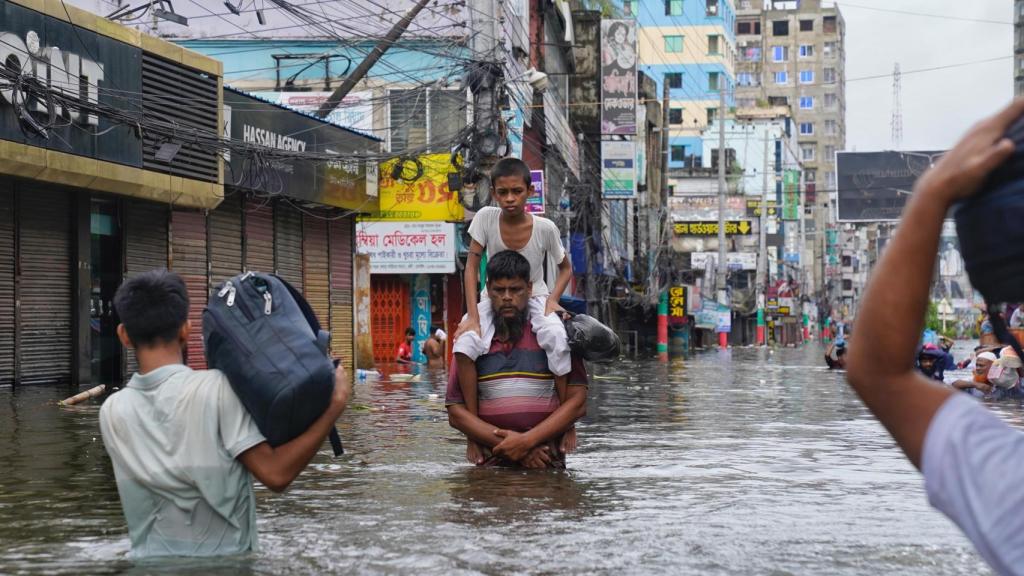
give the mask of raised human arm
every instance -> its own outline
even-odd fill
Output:
[[[261,483],[274,492],[283,492],[309,463],[344,410],[351,395],[351,385],[348,379],[343,365],[339,365],[335,373],[335,386],[331,401],[327,409],[306,431],[287,443],[273,448],[265,441],[239,454],[238,459]]]
[[[988,174],[1013,152],[1013,143],[1003,137],[1010,124],[1024,113],[1024,100],[1020,100],[971,129],[965,137],[932,168],[919,179],[902,218],[899,229],[873,273],[860,309],[857,344],[850,347],[847,380],[868,407],[888,430],[914,465],[920,468],[922,447],[929,425],[937,410],[955,390],[929,381],[914,371],[914,354],[924,321],[942,221],[952,204],[975,193]]]

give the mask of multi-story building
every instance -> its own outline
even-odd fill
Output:
[[[1024,94],[1024,0],[1015,0],[1014,7],[1015,36],[1014,40],[1015,52],[1014,80],[1014,91],[1017,96]]]
[[[733,0],[625,0],[624,12],[638,20],[638,42],[639,68],[656,81],[659,98],[663,93],[664,82],[669,85],[670,170],[702,165],[700,159],[703,149],[701,133],[720,115],[720,90],[725,90],[727,107],[735,106],[733,97],[735,49],[735,10]]]
[[[738,0],[736,24],[737,53],[736,72],[736,106],[741,107],[788,105],[792,108],[797,131],[799,156],[804,168],[806,218],[812,219],[816,230],[824,230],[835,208],[829,204],[836,187],[835,153],[845,148],[845,24],[838,7],[824,5],[823,0],[771,1]],[[820,240],[814,244],[815,260],[824,257],[825,245]]]

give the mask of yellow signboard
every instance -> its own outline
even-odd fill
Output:
[[[458,193],[449,191],[448,184],[448,174],[455,171],[448,154],[429,154],[411,158],[395,158],[380,165],[379,212],[374,218],[386,220],[419,221],[462,221],[464,217],[464,209],[458,198]],[[396,164],[402,160],[402,168],[398,178],[393,177]]]
[[[669,316],[674,319],[683,319],[686,315],[686,288],[683,286],[672,286],[669,290]]]

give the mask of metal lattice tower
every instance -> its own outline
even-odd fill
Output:
[[[895,64],[893,75],[893,97],[891,127],[891,139],[894,150],[900,150],[902,146],[903,128],[901,97],[901,76],[900,65],[897,61]]]

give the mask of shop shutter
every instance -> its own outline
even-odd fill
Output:
[[[155,269],[168,267],[168,221],[169,209],[167,205],[143,200],[127,199],[125,205],[124,226],[126,278],[130,278],[138,274]],[[129,349],[123,356],[126,360],[124,373],[126,380],[137,371],[138,365],[134,350]]]
[[[215,289],[226,280],[240,273],[243,269],[242,258],[243,245],[242,238],[242,220],[241,199],[237,193],[226,197],[220,205],[209,213],[209,246],[211,281],[211,288]]]
[[[11,182],[7,180],[0,180],[0,385],[8,385],[12,383],[15,375],[15,236],[14,197]]]
[[[205,216],[202,212],[176,208],[172,213],[170,234],[171,242],[170,262],[173,270],[183,277],[187,287],[190,301],[189,318],[193,324],[188,343],[188,365],[194,369],[206,369],[206,364],[202,341],[202,312],[208,299],[207,235]]]
[[[330,329],[330,297],[327,220],[309,215],[305,215],[303,219],[303,276],[304,294],[325,331]]]
[[[256,198],[245,200],[243,213],[244,229],[244,270],[268,273],[274,272],[274,236],[273,205],[265,199]]]
[[[287,202],[278,202],[274,209],[274,243],[275,269],[277,274],[295,287],[298,291],[303,292],[302,251],[302,214]]]
[[[352,218],[346,218],[329,221],[330,294],[330,321],[332,338],[331,347],[334,354],[342,358],[346,367],[351,370],[353,366],[354,354],[353,338],[354,334],[353,313],[353,238],[354,228]]]
[[[371,278],[371,322],[373,337],[374,358],[377,363],[394,363],[397,348],[404,336],[405,329],[409,326],[411,313],[409,284],[402,276],[388,275],[378,275]]]
[[[18,374],[19,383],[70,382],[72,358],[72,287],[70,202],[66,193],[39,188],[19,187],[18,194],[19,247]]]

